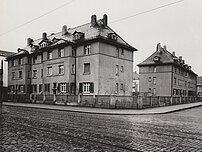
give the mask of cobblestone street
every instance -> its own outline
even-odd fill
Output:
[[[168,114],[152,115],[132,115],[128,116],[91,114],[81,113],[62,111],[39,109],[21,107],[7,106],[2,106],[0,118],[1,127],[0,134],[0,152],[10,152],[14,151],[25,152],[43,151],[44,152],[48,151],[53,152],[61,151],[76,152],[106,152],[117,151],[121,152],[126,151],[133,151],[156,152],[162,151],[169,152],[177,152],[181,151],[186,152],[202,152],[202,107],[185,110]]]

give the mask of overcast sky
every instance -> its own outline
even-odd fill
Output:
[[[186,63],[192,66],[192,70],[199,75],[202,75],[202,0],[186,0],[176,4],[147,13],[116,22],[113,21],[152,9],[167,4],[178,1],[179,0],[0,0],[0,50],[16,51],[19,48],[23,48],[26,44],[27,37],[34,39],[40,38],[43,32],[47,32],[49,34],[61,31],[62,25],[67,25],[67,27],[73,27],[90,22],[91,15],[96,14],[98,19],[102,17],[105,12],[108,16],[109,22],[109,26],[125,40],[131,45],[137,48],[139,51],[135,53],[135,64],[137,64],[144,60],[155,51],[156,46],[159,42],[163,45],[167,45],[168,50],[171,52],[175,51],[177,56],[182,56]],[[64,4],[68,4],[45,16],[46,13],[63,5]],[[17,28],[15,28],[34,19],[39,18],[19,28]],[[39,16],[44,15],[43,18]]]

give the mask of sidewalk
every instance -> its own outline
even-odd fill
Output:
[[[163,114],[178,111],[191,108],[196,107],[202,106],[202,102],[191,103],[187,104],[176,105],[170,106],[160,107],[145,109],[138,110],[134,109],[135,110],[129,109],[105,109],[93,108],[83,107],[69,106],[51,105],[40,104],[22,103],[17,103],[7,102],[3,102],[3,105],[12,106],[27,107],[45,109],[54,110],[58,110],[74,112],[87,113],[96,114],[115,115],[138,115],[157,114]]]

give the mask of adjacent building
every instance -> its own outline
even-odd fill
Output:
[[[133,73],[133,95],[138,95],[139,91],[139,75],[136,71],[134,72]]]
[[[48,35],[44,32],[41,38],[34,40],[30,38],[27,39],[27,46],[24,48],[19,48],[16,54],[7,57],[8,63],[8,72],[9,76],[8,81],[10,93],[14,93],[51,94],[74,94],[97,95],[132,95],[133,67],[133,52],[138,50],[125,41],[115,32],[108,26],[108,22],[107,15],[103,15],[102,19],[97,20],[96,15],[92,15],[90,23],[89,23],[72,28],[68,28],[65,24],[60,32]]]
[[[202,76],[198,76],[200,77],[197,77],[197,92],[198,96],[202,96]]]
[[[197,81],[197,74],[196,74],[191,70],[191,66],[187,65],[183,59],[182,56],[176,57],[175,52],[171,53],[167,50],[166,46],[162,47],[161,48],[160,42],[157,46],[156,51],[144,61],[142,63],[138,64],[139,68],[140,80],[140,92],[143,93],[151,93],[152,95],[161,96],[195,96],[197,91],[196,87]]]

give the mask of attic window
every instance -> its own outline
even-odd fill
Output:
[[[74,35],[74,41],[80,40],[84,39],[84,33],[78,32],[76,32],[72,35]]]
[[[118,37],[116,33],[109,33],[108,35],[108,39],[109,38],[113,40],[117,41]]]
[[[155,56],[153,59],[154,62],[159,62],[160,61],[160,57],[159,56]]]
[[[43,48],[48,46],[49,45],[45,42],[44,42],[40,44],[40,48]]]

